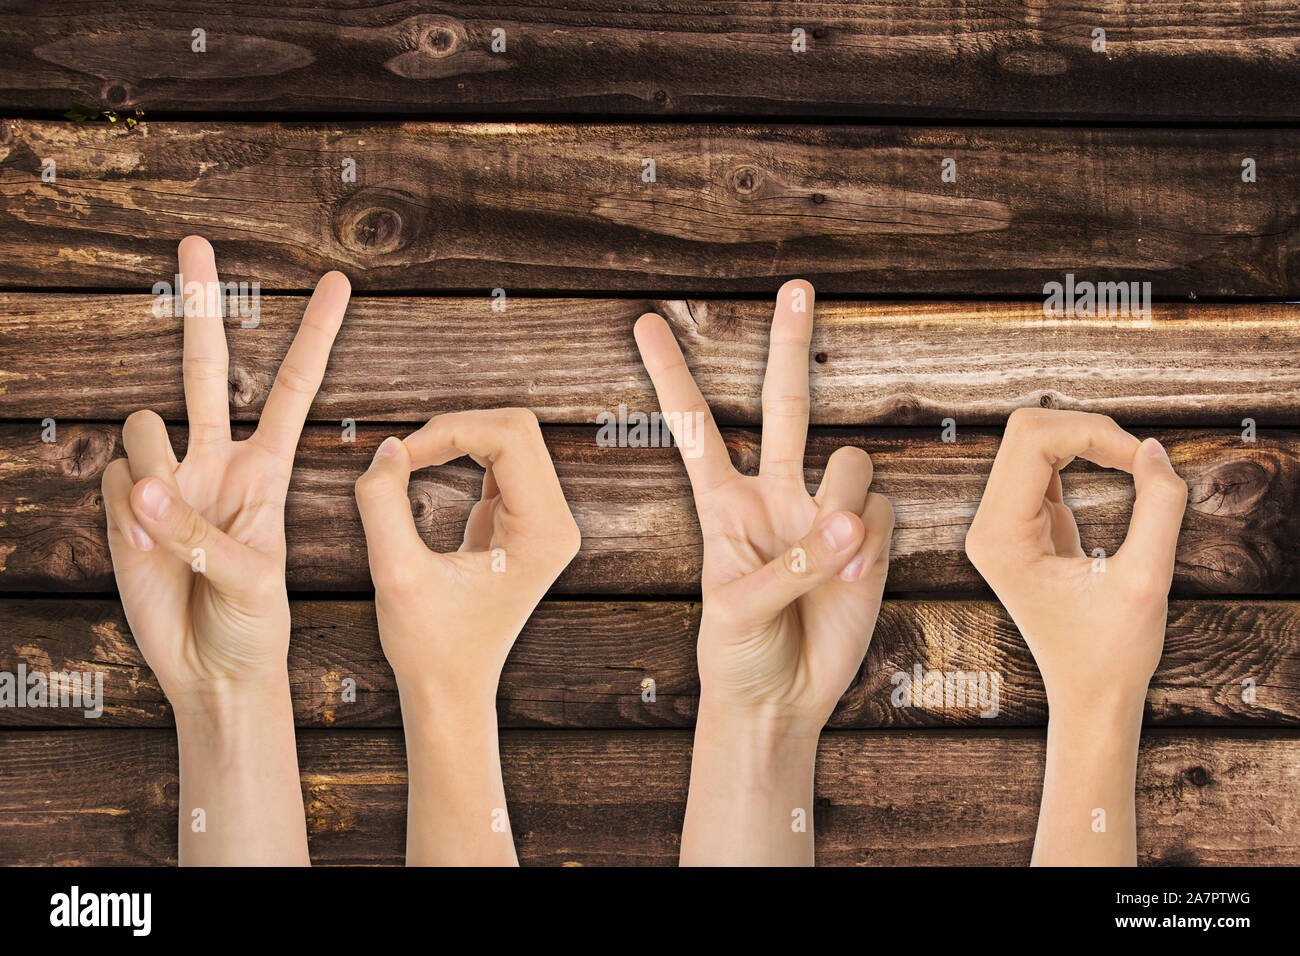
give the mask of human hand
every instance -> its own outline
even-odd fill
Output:
[[[1121,703],[1140,707],[1161,654],[1177,539],[1187,500],[1187,485],[1175,473],[1161,445],[1154,438],[1141,442],[1105,416],[1069,411],[1019,409],[1011,415],[983,497],[966,539],[967,555],[998,596],[1021,631],[1039,667],[1052,709],[1087,710]],[[1133,474],[1137,494],[1127,537],[1115,556],[1093,558],[1084,553],[1073,514],[1063,500],[1060,471],[1076,457]]]
[[[743,476],[732,465],[721,435],[668,326],[657,314],[642,315],[635,329],[636,340],[665,415],[690,417],[686,426],[674,426],[693,491],[704,543],[702,620],[698,645],[702,710],[708,707],[778,719],[805,733],[818,733],[861,665],[878,615],[887,568],[894,513],[887,498],[869,492],[873,472],[869,455],[856,447],[842,447],[830,456],[817,495],[809,495],[803,472],[809,409],[809,349],[813,324],[813,288],[799,279],[784,284],[778,293],[763,389],[763,425],[759,474]]]
[[[1047,761],[1033,863],[1051,865],[1132,865],[1136,859],[1135,768],[1146,689],[1161,655],[1179,529],[1186,504],[1187,486],[1175,473],[1162,447],[1153,438],[1140,442],[1104,415],[1022,408],[1010,418],[982,500],[965,542],[968,556],[999,597],[1020,630],[1042,674],[1049,702]],[[1071,510],[1064,503],[1060,471],[1076,457],[1133,474],[1137,494],[1126,539],[1114,557],[1086,557]]]
[[[495,698],[500,672],[515,639],[540,599],[578,551],[580,539],[534,415],[519,408],[454,413],[438,416],[403,441],[390,437],[380,446],[368,471],[356,482],[356,496],[366,535],[381,641],[399,686],[409,766],[407,864],[509,865],[517,862],[507,819],[497,744]],[[468,454],[485,469],[481,498],[469,514],[460,551],[444,554],[431,551],[418,535],[406,492],[411,471],[445,463]]]
[[[190,435],[184,461],[177,463],[163,420],[151,410],[132,413],[122,429],[126,458],[113,461],[104,472],[102,486],[114,572],[131,631],[170,701],[178,708],[239,684],[271,684],[284,679],[289,632],[289,610],[285,580],[284,506],[298,438],[323,374],[349,298],[350,284],[340,272],[323,276],[307,308],[298,333],[280,369],[255,432],[246,440],[232,441],[228,407],[228,356],[222,319],[206,295],[186,295],[183,376]],[[191,235],[179,245],[179,266],[186,290],[197,282],[205,292],[217,283],[214,252],[205,239]]]
[[[635,329],[637,344],[688,471],[703,535],[702,618],[697,649],[701,689],[681,858],[683,864],[810,864],[813,860],[812,793],[814,763],[819,732],[861,665],[879,613],[894,517],[889,500],[869,492],[873,469],[867,453],[847,446],[831,455],[816,496],[809,496],[803,472],[809,408],[809,351],[813,322],[813,289],[806,281],[791,281],[778,291],[763,392],[763,429],[758,475],[747,478],[734,468],[721,435],[666,323],[656,314],[642,316]]]
[[[493,706],[499,674],[513,642],[542,596],[576,554],[581,541],[534,415],[523,408],[467,411],[438,416],[402,441],[392,436],[381,444],[368,471],[356,482],[356,496],[366,535],[382,643],[402,693]],[[411,471],[443,464],[467,454],[485,468],[481,497],[469,515],[460,551],[444,554],[429,550],[417,532],[406,491]]]
[[[177,462],[161,417],[150,411],[133,412],[122,429],[126,458],[111,462],[101,483],[115,577],[131,632],[175,711],[181,756],[181,861],[210,864],[308,862],[297,769],[286,660],[290,620],[285,579],[284,505],[299,435],[319,385],[351,291],[342,273],[329,273],[319,282],[251,437],[232,442],[228,406],[228,360],[213,250],[206,240],[192,235],[181,242],[178,253],[185,304],[183,377],[190,436],[184,461]]]

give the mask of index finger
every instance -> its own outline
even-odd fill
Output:
[[[292,461],[301,432],[323,378],[333,344],[342,322],[350,296],[350,282],[341,272],[334,271],[323,276],[318,283],[305,310],[299,329],[279,369],[261,415],[255,434],[276,454]]]
[[[512,514],[524,519],[548,518],[559,509],[568,514],[568,506],[535,416],[527,409],[492,409],[457,412],[437,416],[404,440],[412,463],[412,470],[446,463],[468,454],[490,471],[500,492],[502,507]]]
[[[634,334],[644,364],[653,384],[659,404],[681,453],[692,486],[697,495],[704,493],[736,475],[723,439],[706,401],[697,387],[674,335],[663,318],[653,313],[646,313],[636,323]]]
[[[1107,416],[1091,413],[1042,409],[1019,409],[1010,417],[979,507],[998,526],[1031,520],[1038,512],[1056,474],[1077,456],[1101,466],[1130,472],[1139,440]]]

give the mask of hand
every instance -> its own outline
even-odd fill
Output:
[[[1187,499],[1187,486],[1175,473],[1161,445],[1154,438],[1141,442],[1107,417],[1087,413],[1022,408],[1011,415],[983,497],[966,539],[967,555],[998,596],[1021,631],[1042,674],[1051,707],[1080,711],[1120,703],[1140,706],[1161,654],[1177,538]],[[1133,474],[1137,494],[1127,538],[1115,556],[1096,558],[1085,555],[1072,512],[1063,501],[1060,471],[1076,457]]]
[[[1020,630],[1042,674],[1049,704],[1047,767],[1033,862],[1049,864],[1132,864],[1136,857],[1134,778],[1142,712],[1148,684],[1161,656],[1177,538],[1186,503],[1187,486],[1175,473],[1161,445],[1152,438],[1142,442],[1102,415],[1023,408],[1012,414],[966,544],[968,556],[999,597]],[[1072,512],[1064,503],[1060,471],[1076,457],[1133,474],[1137,494],[1126,540],[1114,557],[1091,558],[1084,554]]]
[[[887,498],[869,492],[873,469],[867,452],[851,447],[839,448],[829,459],[817,495],[809,496],[803,472],[809,409],[809,348],[813,323],[813,289],[807,282],[792,280],[779,289],[763,391],[763,423],[759,473],[743,477],[732,465],[724,441],[665,321],[655,313],[642,316],[635,329],[637,343],[665,415],[687,417],[688,431],[674,425],[693,492],[704,540],[703,608],[698,651],[703,706],[782,719],[808,732],[819,732],[861,665],[878,615],[887,567],[894,512]]]
[[[643,315],[634,330],[642,358],[681,451],[691,483],[704,540],[703,607],[698,646],[701,694],[682,854],[682,863],[810,863],[812,859],[812,769],[819,732],[861,665],[879,612],[894,516],[888,499],[869,492],[872,470],[869,455],[856,448],[841,448],[831,455],[816,496],[809,496],[803,471],[809,407],[809,350],[813,321],[813,289],[806,281],[791,281],[778,292],[763,393],[763,423],[759,473],[743,477],[731,463],[724,441],[666,323],[656,314]]]
[[[102,484],[115,577],[131,631],[175,711],[182,747],[182,786],[187,783],[186,758],[209,746],[229,749],[208,761],[247,761],[255,752],[283,763],[284,747],[247,739],[261,716],[273,715],[281,729],[288,704],[287,652],[290,620],[285,580],[284,504],[299,435],[322,377],[351,292],[346,278],[337,272],[324,275],[313,296],[251,438],[232,442],[228,409],[228,358],[221,315],[207,291],[218,288],[214,253],[207,241],[193,235],[179,245],[179,263],[185,299],[183,375],[190,434],[185,460],[178,464],[161,417],[150,411],[133,412],[122,429],[127,458],[113,461],[105,471]],[[276,837],[257,843],[257,831],[236,805],[225,806],[205,785],[207,814],[226,806],[223,819],[214,822],[227,837],[205,841],[202,853],[184,838],[191,830],[186,803],[194,788],[182,794],[182,857],[193,848],[203,862],[278,862]],[[211,854],[219,843],[223,854],[248,845],[253,856]],[[206,773],[191,762],[190,783],[206,781]],[[292,718],[289,712],[288,755],[293,756]],[[292,792],[297,793],[296,763],[292,763]]]
[[[368,471],[356,482],[356,496],[366,535],[381,641],[399,686],[411,776],[407,863],[471,864],[515,862],[508,827],[503,827],[505,804],[497,750],[495,699],[501,669],[520,630],[550,586],[577,553],[581,537],[566,502],[535,416],[521,408],[463,412],[438,416],[403,441],[390,437],[380,446]],[[428,550],[417,531],[406,494],[411,470],[445,463],[468,454],[485,469],[481,499],[471,511],[460,550],[446,555]]]

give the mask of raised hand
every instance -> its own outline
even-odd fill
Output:
[[[1177,539],[1187,500],[1187,488],[1156,439],[1140,441],[1103,415],[1024,408],[1012,414],[966,544],[968,556],[998,596],[1024,636],[1043,677],[1049,704],[1048,762],[1034,863],[1118,864],[1135,862],[1134,775],[1142,712],[1148,684],[1161,656]],[[1076,457],[1133,474],[1137,496],[1125,542],[1114,556],[1085,555],[1074,518],[1064,501],[1060,471]]]
[[[517,861],[508,822],[497,744],[495,698],[501,669],[518,634],[541,598],[578,551],[580,539],[534,415],[522,408],[458,412],[439,416],[402,441],[392,436],[381,444],[368,471],[356,482],[356,497],[365,529],[381,640],[399,686],[410,771],[407,864],[512,864]],[[441,465],[467,454],[485,469],[481,499],[470,512],[460,551],[444,554],[430,551],[417,532],[406,491],[412,470]]]
[[[701,699],[682,853],[682,863],[810,863],[812,859],[812,768],[819,732],[861,665],[879,612],[894,516],[888,499],[870,492],[872,461],[862,450],[845,446],[830,456],[817,494],[808,494],[803,470],[809,408],[809,348],[813,324],[813,288],[805,281],[791,281],[780,288],[772,326],[763,395],[762,442],[758,475],[745,477],[734,468],[721,435],[666,323],[654,313],[642,316],[634,330],[642,358],[683,455],[704,536],[703,610],[698,645]]]
[[[296,764],[286,662],[290,621],[285,579],[284,505],[299,435],[320,382],[349,298],[350,285],[342,273],[328,273],[318,284],[253,433],[246,440],[232,441],[228,407],[228,360],[223,323],[214,290],[218,288],[214,252],[205,239],[191,235],[179,245],[179,264],[185,298],[183,378],[190,433],[184,461],[178,462],[161,417],[150,411],[133,412],[122,429],[126,458],[111,462],[102,479],[114,573],[131,631],[175,711],[181,752],[181,863],[307,863],[305,828]]]

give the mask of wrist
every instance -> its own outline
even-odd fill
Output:
[[[696,723],[695,748],[698,755],[707,755],[710,751],[726,754],[729,763],[755,777],[762,777],[790,766],[808,764],[815,758],[821,727],[819,723],[769,706],[723,706],[702,697]]]
[[[433,726],[445,726],[452,729],[480,726],[488,723],[495,728],[497,723],[496,688],[470,685],[444,686],[425,680],[410,681],[397,678],[398,690],[404,723],[413,722]]]
[[[168,695],[179,729],[192,727],[207,733],[224,733],[234,731],[262,719],[287,714],[292,718],[292,701],[288,676],[286,671],[253,679],[214,679],[192,684],[179,693]]]

